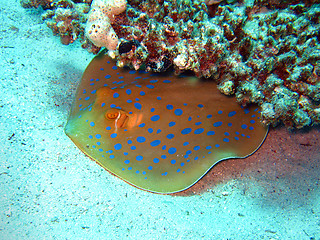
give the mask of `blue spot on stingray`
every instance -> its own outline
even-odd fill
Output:
[[[168,151],[169,154],[173,154],[176,153],[177,149],[176,151],[176,148],[172,147],[173,148],[169,148]]]
[[[116,66],[112,66],[113,71],[114,70],[117,70],[119,68]]]
[[[154,158],[153,161],[155,163],[159,163],[159,159],[158,158]]]
[[[151,129],[150,127],[148,130],[149,133],[152,133],[153,131],[152,127]]]
[[[171,83],[171,81],[169,80],[163,80],[163,83]]]
[[[155,115],[150,118],[152,122],[153,121],[157,121],[161,118],[160,117],[159,115]]]
[[[128,103],[132,103],[132,100],[128,99],[127,102]]]
[[[90,126],[92,127],[96,125],[95,124],[94,122],[90,122]]]
[[[188,119],[188,121],[191,121],[192,119],[193,118],[189,116]]]
[[[140,155],[139,154],[136,158],[137,161],[141,161],[143,158],[144,157]]]
[[[199,109],[200,108],[203,108],[205,106],[202,104],[198,104]]]
[[[141,143],[145,142],[146,140],[146,138],[142,136],[138,136],[140,137],[137,137],[137,141]]]
[[[95,94],[96,92],[96,90],[94,90],[90,92],[92,93],[90,94]]]
[[[117,136],[117,134],[115,133],[113,133],[109,136],[112,138],[116,138]]]
[[[166,159],[168,157],[165,155],[161,155],[162,160],[163,159]]]
[[[165,150],[166,149],[166,145],[163,145],[162,148],[162,150]]]
[[[155,83],[159,81],[155,79],[156,80],[152,80],[148,81],[151,83]]]
[[[145,94],[144,90],[143,92],[142,90],[140,93],[141,96],[144,96]]]
[[[254,127],[249,127],[249,130],[254,130]]]
[[[215,145],[216,149],[217,148],[221,146],[218,144]]]
[[[229,139],[228,138],[224,138],[223,141],[225,142],[229,142]]]
[[[176,162],[177,161],[173,159],[172,161],[171,159],[171,164],[175,164]]]
[[[101,136],[100,134],[96,134],[95,136],[98,140],[99,138],[100,140]]]
[[[135,70],[131,70],[130,69],[129,74],[135,74],[137,72]]]
[[[208,150],[212,148],[212,146],[207,146],[206,149]]]
[[[123,146],[119,143],[118,143],[114,145],[115,150],[120,150],[122,147]]]
[[[111,78],[111,74],[110,76],[109,74],[104,77],[107,79]]]
[[[110,155],[109,158],[112,159],[116,156],[113,155]]]
[[[138,108],[136,109],[141,110],[141,106],[142,107],[140,103],[134,103],[135,108]]]
[[[155,108],[151,108],[151,110],[149,111],[154,112],[155,110]]]
[[[147,88],[152,89],[155,87],[152,85],[146,85]]]
[[[200,146],[195,146],[194,149],[196,151],[200,150]]]
[[[128,170],[132,170],[132,167],[129,167]]]
[[[196,122],[195,125],[197,125],[197,126],[202,124],[202,122]]]
[[[161,100],[161,96],[160,98],[158,95],[157,100]]]
[[[215,122],[213,125],[214,127],[218,127],[222,125],[222,122],[220,120],[219,122]]]
[[[250,112],[249,109],[244,109],[244,113],[247,114]]]
[[[208,136],[215,135],[215,132],[213,131],[208,131],[207,134]]]
[[[125,164],[129,164],[131,162],[129,160],[125,160],[124,162]]]
[[[204,132],[204,129],[202,128],[198,128],[200,129],[196,129],[194,132],[194,134],[200,134]]]
[[[154,168],[152,166],[148,166],[148,170],[152,170]]]
[[[241,127],[242,129],[246,129],[247,127],[246,123],[245,125],[244,123]]]
[[[93,139],[93,136],[91,135],[88,136],[90,137],[88,138]]]
[[[236,111],[231,111],[230,113],[229,111],[228,117],[231,117],[235,115],[236,113]]]
[[[113,96],[114,98],[118,98],[119,97],[119,93],[114,93]]]
[[[131,146],[131,150],[136,150],[136,146]]]
[[[145,125],[145,123],[140,123],[142,124],[138,125],[140,127],[144,127]]]
[[[153,141],[149,144],[153,147],[159,146],[158,145],[162,142],[159,140],[155,140]]]
[[[183,146],[185,146],[189,145],[189,142],[185,142],[184,141]]]
[[[228,126],[231,127],[232,125],[232,123],[228,123]]]
[[[219,112],[218,110],[218,114],[222,114],[224,112],[220,110]]]
[[[174,138],[174,134],[169,134],[168,133],[167,138],[170,139]]]
[[[250,120],[250,123],[253,124],[255,123],[255,120]]]
[[[180,116],[182,115],[183,111],[181,109],[177,109],[174,111],[175,115]]]
[[[175,122],[170,122],[169,125],[169,127],[171,127],[175,125],[177,123]]]
[[[126,92],[129,96],[132,92],[131,89],[127,89]]]
[[[186,128],[182,130],[181,133],[185,135],[185,134],[189,134],[192,130],[191,128]]]
[[[128,140],[127,142],[128,144],[132,144],[132,140]]]
[[[173,109],[173,105],[169,104],[165,107],[169,110],[172,110]]]
[[[227,132],[224,133],[225,136],[229,136],[230,134]]]

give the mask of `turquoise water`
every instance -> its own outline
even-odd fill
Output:
[[[0,2],[0,26],[1,72],[0,119],[2,147],[0,151],[0,180],[1,184],[0,205],[0,239],[177,239],[320,239],[319,168],[320,161],[319,144],[320,128],[314,128],[307,132],[290,133],[285,129],[271,130],[263,146],[250,158],[229,160],[220,163],[192,188],[182,193],[174,195],[157,195],[137,189],[107,172],[83,154],[70,140],[63,131],[71,106],[77,85],[85,68],[94,56],[81,49],[79,42],[64,47],[41,20],[37,11],[23,9],[16,0]]]

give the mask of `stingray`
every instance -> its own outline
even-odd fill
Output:
[[[260,111],[257,106],[241,107],[233,97],[227,97],[219,92],[215,83],[210,81],[205,81],[192,77],[167,76],[141,71],[136,71],[117,67],[112,59],[102,52],[93,59],[86,69],[84,73],[76,94],[76,98],[65,129],[66,133],[77,146],[88,156],[94,160],[104,168],[127,182],[141,189],[158,193],[173,193],[187,189],[199,180],[217,163],[222,160],[232,158],[244,158],[256,151],[265,139],[268,129],[260,123]]]

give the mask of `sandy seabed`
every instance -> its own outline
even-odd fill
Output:
[[[249,158],[228,160],[218,164],[200,181],[187,191],[171,195],[157,195],[137,189],[107,172],[81,152],[64,133],[64,129],[77,85],[85,68],[94,56],[81,49],[79,42],[65,47],[52,33],[41,20],[41,10],[26,10],[19,5],[19,1],[9,0],[0,2],[0,42],[1,58],[0,133],[2,145],[0,151],[0,239],[10,240],[25,239],[320,239],[320,190],[319,186],[320,166],[320,128],[314,128],[308,131],[291,133],[284,129],[272,129],[262,147]]]

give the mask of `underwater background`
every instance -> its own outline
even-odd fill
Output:
[[[65,127],[78,84],[85,69],[94,55],[82,49],[79,40],[69,45],[62,45],[60,41],[41,19],[42,9],[24,9],[18,1],[10,0],[0,2],[1,95],[0,100],[0,121],[2,146],[0,150],[0,179],[1,183],[0,206],[0,239],[320,239],[320,201],[319,196],[320,130],[317,126],[307,129],[291,131],[284,127],[271,128],[263,145],[251,156],[245,159],[231,159],[218,163],[199,182],[185,191],[170,195],[159,195],[140,190],[112,175],[82,153],[63,132]]]

